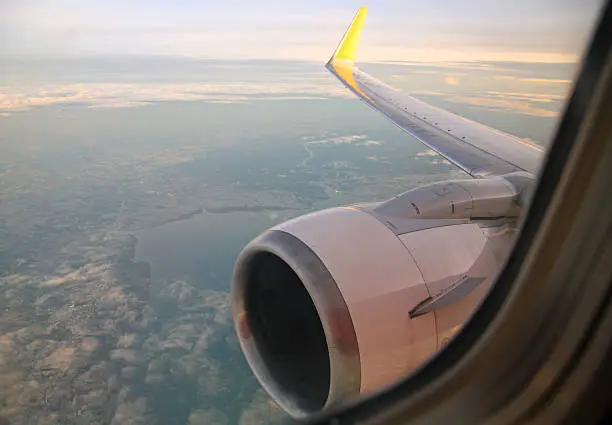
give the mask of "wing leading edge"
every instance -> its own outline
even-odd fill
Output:
[[[478,178],[520,171],[536,174],[541,160],[542,150],[539,146],[433,106],[398,91],[365,73],[354,65],[355,55],[368,8],[360,8],[337,48],[326,66],[349,89],[367,104],[384,115],[395,124],[433,150],[472,176]]]

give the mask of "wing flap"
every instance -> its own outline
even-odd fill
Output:
[[[385,116],[402,129],[475,178],[505,174],[518,171],[524,171],[535,174],[541,161],[542,149],[536,145],[433,106],[398,91],[362,71],[354,65],[355,55],[368,8],[360,8],[339,45],[326,66],[337,78],[364,102]]]

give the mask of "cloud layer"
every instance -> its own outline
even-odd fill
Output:
[[[292,83],[160,83],[156,84],[142,83],[96,83],[58,84],[29,87],[0,87],[0,111],[15,111],[26,110],[36,106],[40,106],[65,103],[81,103],[93,108],[104,107],[134,107],[162,101],[202,101],[220,103],[246,103],[254,100],[323,99],[331,97],[351,97],[350,93],[338,86],[333,87],[328,84],[320,84],[316,82]]]
[[[0,6],[0,53],[67,54],[95,53],[164,54],[219,58],[258,58],[324,60],[333,49],[357,7],[340,0],[324,0],[285,2],[270,0],[251,2],[244,0],[210,1],[203,2],[192,0],[177,2],[159,0],[147,1],[92,0],[85,2],[74,0],[21,0],[17,2],[3,2]],[[473,60],[574,61],[579,55],[601,2],[597,0],[543,0],[536,2],[525,0],[475,0],[468,2],[457,0],[442,0],[435,2],[398,2],[390,0],[380,0],[372,4],[360,53],[362,60]]]

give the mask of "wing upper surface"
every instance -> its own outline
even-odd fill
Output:
[[[384,115],[398,126],[463,170],[474,177],[483,177],[521,171],[536,174],[544,151],[539,146],[508,134],[459,116],[402,93],[362,71],[354,65],[355,54],[367,10],[361,7],[326,67],[348,87],[356,95],[367,104]]]

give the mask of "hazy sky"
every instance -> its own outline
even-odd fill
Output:
[[[322,61],[329,56],[357,8],[363,4],[370,7],[360,54],[362,60],[501,60],[572,61],[579,55],[601,2],[597,0],[383,0],[370,1],[332,0],[224,0],[0,0],[0,54],[162,54],[220,58],[291,58]]]

